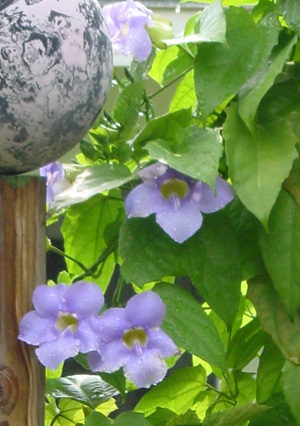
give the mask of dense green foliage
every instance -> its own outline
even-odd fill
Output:
[[[85,376],[83,383],[75,377],[59,378],[61,371],[52,373],[48,380],[46,425],[186,426],[191,425],[238,426],[300,425],[300,222],[300,41],[300,6],[297,0],[261,0],[251,11],[239,6],[240,1],[224,1],[224,6],[235,5],[224,10],[219,2],[214,2],[187,22],[185,34],[180,38],[167,41],[164,49],[154,49],[147,61],[140,63],[133,61],[128,69],[115,71],[112,90],[116,95],[113,111],[102,112],[93,128],[80,144],[81,154],[64,169],[74,185],[57,196],[51,208],[54,213],[50,221],[61,215],[67,270],[60,274],[58,281],[73,282],[82,279],[98,283],[104,293],[109,288],[113,306],[119,306],[128,287],[136,292],[151,288],[160,295],[167,308],[167,316],[162,326],[182,351],[191,354],[192,364],[176,369],[162,382],[148,391],[133,409],[112,420],[109,415],[116,407],[113,398],[118,392],[124,397],[134,389],[121,373]],[[204,216],[204,222],[199,231],[182,244],[174,242],[156,223],[154,217],[126,219],[124,212],[124,197],[140,181],[136,171],[157,160],[189,176],[207,182],[213,189],[217,174],[232,183],[236,199],[219,212]],[[170,98],[169,110],[158,114],[160,100],[166,93]],[[206,381],[212,372],[218,380],[216,388]],[[182,289],[180,277],[190,282],[190,286]],[[77,359],[85,366],[84,356]],[[172,366],[177,359],[170,359]]]

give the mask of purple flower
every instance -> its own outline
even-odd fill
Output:
[[[144,26],[152,27],[152,12],[139,2],[135,2],[131,0],[126,1],[104,6],[102,12],[112,38],[112,43],[115,51],[125,55],[132,54],[137,61],[143,61],[150,55],[152,48],[151,40]]]
[[[201,213],[212,213],[222,208],[234,198],[234,193],[231,186],[224,180],[218,177],[216,180],[216,196],[211,188],[206,184],[200,181],[195,180],[167,166],[160,163],[156,163],[142,170],[139,174],[144,182],[132,190],[127,197],[125,201],[125,210],[128,218],[135,217],[146,217],[154,213],[156,214],[156,221],[169,236],[174,240],[179,243],[183,242],[194,234],[202,225],[203,218]]]
[[[95,329],[99,337],[99,350],[88,354],[88,361],[92,371],[98,371],[113,372],[123,367],[125,375],[134,383],[139,387],[148,387],[161,381],[165,377],[168,367],[163,359],[178,353],[178,349],[172,340],[159,327],[166,313],[166,308],[159,296],[151,290],[134,296],[130,299],[125,308],[112,308],[104,312],[98,319],[93,321]]]
[[[32,300],[35,310],[28,313],[23,317],[20,323],[20,330],[19,339],[31,345],[40,345],[36,352],[37,356],[42,364],[52,369],[56,369],[63,360],[76,355],[80,352],[86,353],[98,347],[97,338],[92,326],[92,319],[97,316],[104,303],[103,295],[100,289],[96,284],[80,281],[70,286],[63,284],[59,284],[53,287],[49,287],[46,285],[40,285],[34,291]]]
[[[58,162],[53,162],[48,164],[40,169],[40,175],[47,178],[46,182],[47,186],[47,203],[50,204],[53,202],[55,195],[63,191],[69,187],[70,183],[64,176],[64,170],[62,164]]]

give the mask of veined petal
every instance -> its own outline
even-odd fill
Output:
[[[102,361],[101,359],[101,364],[98,364],[99,371],[108,372],[113,372],[119,370],[129,360],[130,352],[125,346],[122,339],[117,340],[113,341],[104,345],[101,351]]]
[[[85,353],[86,353],[93,350],[97,350],[99,346],[98,343],[98,339],[97,335],[94,330],[90,319],[85,319],[87,320],[80,320],[78,323],[78,327],[75,333],[74,334],[74,338],[78,339],[80,342],[80,352]]]
[[[53,341],[44,343],[36,350],[36,354],[40,362],[45,366],[49,368],[54,370],[58,368],[59,364],[68,358],[76,356],[79,352],[80,342],[72,336],[68,336],[66,337],[61,337]]]
[[[147,388],[163,380],[166,374],[168,369],[167,365],[160,355],[159,351],[155,349],[145,350],[140,356],[132,352],[128,361],[124,367],[124,373],[129,379],[131,381],[139,387],[145,387]]]
[[[143,183],[134,188],[128,195],[125,201],[125,208],[126,214],[128,218],[135,217],[146,217],[163,209],[165,201],[160,193],[159,188],[155,187]]]
[[[206,183],[202,183],[201,190],[201,197],[198,204],[201,212],[206,213],[211,213],[217,211],[221,209],[231,201],[232,201],[235,196],[234,192],[230,184],[227,183],[224,179],[217,177],[216,182],[216,197],[213,191]]]
[[[68,312],[77,313],[78,319],[82,318],[86,318],[98,314],[104,303],[104,298],[101,290],[99,286],[93,283],[86,282],[82,281],[79,281],[74,284],[68,287],[65,293],[64,298],[66,307]]]
[[[32,298],[33,304],[36,310],[42,317],[49,318],[56,318],[58,312],[63,309],[63,296],[66,291],[68,286],[64,284],[60,284],[52,287],[45,285],[40,285],[34,290]]]
[[[156,221],[169,236],[174,240],[179,243],[183,242],[190,237],[201,227],[203,219],[198,207],[196,203],[189,201],[182,200],[180,204],[177,208],[171,206],[170,200],[168,203],[168,207],[161,211],[156,213]]]
[[[55,327],[55,319],[51,318],[44,318],[39,315],[36,311],[29,311],[21,320],[19,326],[20,333],[18,337],[21,340],[29,344],[34,345],[38,345],[44,342],[50,341],[55,339],[58,337],[58,333]]]
[[[170,337],[159,328],[152,328],[154,329],[149,329],[147,332],[148,338],[148,342],[147,347],[150,349],[157,349],[163,358],[166,358],[180,353],[179,350],[175,344]]]
[[[101,340],[105,342],[110,342],[116,339],[122,338],[124,331],[132,326],[130,322],[125,318],[125,308],[111,308],[104,312],[103,312],[101,316],[96,318],[92,318],[92,322],[94,330],[98,335]]]
[[[164,318],[166,314],[166,308],[160,297],[155,293],[151,291],[146,291],[148,292],[141,293],[134,296],[129,300],[125,308],[125,313],[126,317],[133,327],[137,327],[141,326],[146,329],[159,326]]]

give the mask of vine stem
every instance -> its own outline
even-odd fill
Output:
[[[85,267],[85,265],[76,259],[68,255],[64,252],[56,247],[55,247],[51,245],[47,249],[55,253],[72,261],[78,265],[84,272],[87,272],[88,270],[89,269]]]
[[[147,96],[148,99],[151,99],[163,91],[167,88],[175,83],[183,77],[189,72],[193,69],[193,67],[189,67],[188,69],[183,72],[178,76],[174,79],[162,87],[158,89],[158,90]]]
[[[115,249],[117,248],[118,244],[118,238],[116,238],[101,254],[95,262],[91,267],[86,269],[81,275],[79,275],[72,280],[72,283],[79,281],[83,279],[88,276],[95,277],[96,277],[95,272],[98,266],[108,258],[110,254],[112,254]]]
[[[112,305],[114,306],[118,306],[119,304],[122,291],[124,283],[123,276],[122,278],[121,273],[118,279],[117,285],[112,298]]]

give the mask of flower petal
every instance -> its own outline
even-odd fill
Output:
[[[182,202],[178,208],[173,208],[169,202],[168,207],[156,214],[156,221],[169,236],[176,242],[181,243],[192,236],[197,230],[201,227],[203,219],[198,207],[196,203],[190,201],[180,200]]]
[[[18,337],[21,340],[29,344],[34,345],[38,345],[44,342],[50,341],[55,339],[58,337],[58,333],[55,327],[55,319],[49,318],[44,318],[39,315],[36,311],[31,311],[26,314],[21,320],[19,325],[20,333]]]
[[[125,308],[125,315],[127,319],[131,323],[133,327],[137,327],[141,326],[146,329],[159,326],[164,318],[166,314],[166,308],[160,297],[155,293],[151,291],[146,291],[148,292],[141,293],[134,296],[129,300]]]
[[[55,340],[50,342],[44,343],[36,350],[36,354],[40,362],[45,366],[53,370],[58,368],[59,364],[68,358],[74,357],[78,354],[79,350],[80,342],[72,336],[65,337],[61,337]]]
[[[155,328],[153,329],[149,329],[147,332],[148,338],[148,342],[147,347],[150,349],[154,348],[157,349],[163,358],[166,358],[180,353],[179,350],[175,344],[170,337],[159,328]]]
[[[66,291],[64,296],[66,308],[68,312],[76,313],[79,319],[82,318],[86,318],[98,314],[104,303],[104,298],[101,290],[99,286],[93,283],[86,282],[82,281],[79,281],[74,284],[68,287]]]
[[[138,28],[139,27],[132,27],[129,31],[126,38],[126,45],[128,49],[132,54],[137,61],[142,61],[146,60],[151,53],[152,49],[152,44],[149,35],[146,30],[142,27]]]
[[[144,182],[150,181],[151,182],[157,178],[163,175],[168,170],[168,166],[165,165],[161,163],[157,162],[143,169],[138,173],[141,178]]]
[[[101,371],[102,359],[102,358],[101,354],[97,351],[92,351],[87,354],[87,361],[90,368],[93,372],[97,371]]]
[[[96,331],[100,339],[105,342],[110,342],[116,339],[122,338],[124,331],[125,330],[131,327],[131,323],[125,318],[125,308],[111,308],[104,312],[103,312],[101,316],[97,318],[92,318],[92,322],[94,330]]]
[[[199,203],[199,207],[201,212],[206,213],[211,213],[217,211],[221,209],[231,201],[232,201],[235,196],[234,192],[230,184],[227,183],[224,179],[217,177],[216,182],[216,197],[213,191],[206,183],[202,183],[201,190],[201,197]]]
[[[167,365],[162,358],[158,350],[153,349],[151,350],[145,350],[142,355],[138,355],[132,352],[128,361],[124,367],[124,373],[129,379],[131,381],[139,387],[145,387],[147,388],[163,380],[166,374],[168,369]]]
[[[56,318],[58,312],[63,309],[63,296],[68,287],[68,286],[64,284],[60,284],[52,287],[45,285],[40,285],[34,290],[32,298],[33,304],[36,310],[42,317],[51,318]]]
[[[97,350],[99,345],[98,344],[98,337],[93,328],[92,323],[90,319],[86,319],[88,320],[80,320],[78,323],[78,327],[75,333],[74,334],[74,338],[78,339],[80,342],[80,352],[85,353],[86,353],[93,350]]]
[[[151,186],[147,184],[143,183],[134,188],[127,196],[125,202],[125,208],[126,214],[128,218],[135,217],[146,217],[150,215],[159,211],[164,208],[165,201],[160,193],[159,188]]]
[[[112,372],[119,370],[127,362],[130,355],[130,352],[125,346],[122,339],[119,339],[106,344],[105,344],[101,350],[101,354],[102,358],[100,363],[99,357],[95,359],[95,356],[88,357],[90,367],[91,367],[92,371],[96,371],[94,368],[97,360],[97,371]]]

